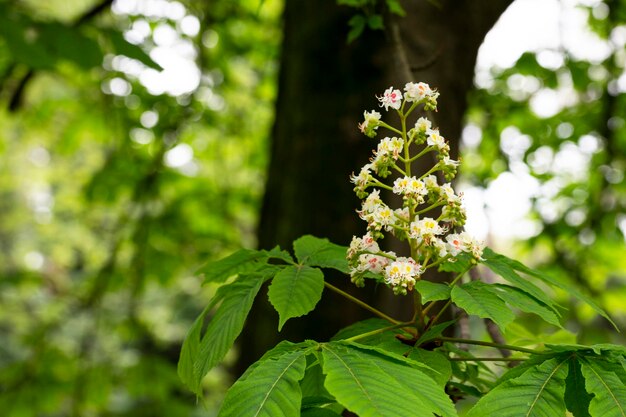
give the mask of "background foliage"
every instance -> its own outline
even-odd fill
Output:
[[[202,286],[195,272],[200,265],[242,247],[253,247],[268,154],[267,143],[273,115],[280,38],[280,1],[112,1],[66,0],[62,1],[2,0],[0,6],[0,408],[6,416],[77,416],[206,415],[205,411],[183,387],[175,371],[183,336],[215,288]],[[481,130],[480,141],[465,141],[463,174],[466,182],[486,186],[509,170],[534,176],[544,184],[531,203],[538,232],[515,248],[565,281],[572,279],[599,298],[624,328],[624,263],[626,131],[623,117],[624,7],[620,1],[606,1],[607,14],[589,7],[590,25],[608,43],[611,53],[599,63],[577,59],[566,49],[558,51],[563,65],[543,65],[538,53],[524,54],[512,68],[492,70],[491,80],[472,93],[468,124]],[[595,322],[593,311],[580,307],[566,325],[585,342],[608,341],[604,322]],[[546,89],[576,97],[552,115],[539,117],[532,109],[533,97]],[[210,411],[220,402],[230,379],[224,367],[218,367],[203,382]],[[580,162],[573,170],[558,171],[555,160],[581,154]],[[506,336],[519,340],[533,336],[519,327]],[[182,84],[173,82],[175,68],[185,70]],[[573,340],[572,336],[560,332],[543,338]]]

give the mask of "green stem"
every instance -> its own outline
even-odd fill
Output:
[[[441,206],[446,205],[446,202],[437,202],[419,211],[415,212],[416,215],[419,215],[429,211],[437,207]]]
[[[388,190],[391,191],[393,191],[393,187],[383,183],[377,179],[375,178],[372,179],[370,183],[373,185],[375,185]]]
[[[427,146],[419,153],[409,159],[408,162],[410,162],[414,161],[435,148],[434,146]]]
[[[528,360],[528,358],[516,358],[506,357],[508,358],[500,357],[495,358],[485,357],[475,357],[473,358],[448,358],[448,360],[453,361],[521,361]]]
[[[338,288],[325,281],[324,284],[326,287],[344,297],[365,309],[395,325],[400,324],[400,322],[394,319],[389,316],[366,303],[360,300]]]
[[[465,339],[441,336],[435,340],[438,340],[444,342],[450,342],[454,343],[476,345],[496,348],[501,349],[507,349],[509,350],[532,354],[543,354],[544,352],[532,349],[524,348],[516,346],[511,345],[501,344],[491,342],[487,342],[470,339]]]
[[[381,333],[398,328],[404,327],[413,324],[411,323],[403,322],[395,325],[375,330],[354,336],[349,338],[343,339],[345,341],[352,341],[367,337]]]
[[[404,176],[407,176],[406,172],[399,167],[394,163],[391,164],[392,168],[393,168],[397,171]]]
[[[401,135],[402,133],[401,131],[389,125],[384,122],[380,121],[380,126],[381,126],[393,132]]]

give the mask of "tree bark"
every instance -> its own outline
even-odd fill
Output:
[[[378,109],[378,103],[374,96],[390,86],[402,89],[407,81],[424,81],[441,91],[440,110],[434,115],[435,123],[450,143],[453,158],[458,154],[458,140],[467,103],[466,96],[472,85],[477,51],[485,35],[512,0],[494,0],[483,2],[452,0],[402,2],[407,11],[407,17],[386,16],[386,31],[367,31],[353,43],[347,45],[348,20],[356,10],[336,5],[336,0],[286,0],[284,15],[284,35],[275,122],[271,146],[271,160],[258,233],[260,247],[269,248],[278,245],[289,249],[293,240],[305,233],[327,238],[336,243],[347,245],[353,235],[364,235],[365,226],[355,213],[360,204],[347,177],[366,163],[377,141],[365,137],[356,129],[364,110]],[[325,340],[342,327],[368,315],[333,294],[325,293],[313,317],[294,319],[286,324],[282,333],[277,335],[277,316],[263,295],[258,298],[240,341],[242,346],[237,372],[241,372],[279,339],[300,340],[307,338]],[[386,311],[401,316],[406,306],[382,287],[358,292],[343,275],[333,282],[364,299],[374,301]]]

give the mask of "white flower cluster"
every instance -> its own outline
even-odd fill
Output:
[[[411,129],[401,131],[390,126],[381,120],[381,114],[375,111],[366,112],[359,128],[368,137],[375,137],[379,127],[387,128],[402,137],[385,137],[378,144],[369,163],[350,178],[358,197],[363,199],[362,206],[357,212],[362,220],[367,221],[367,233],[362,237],[353,237],[347,255],[350,267],[352,281],[359,286],[364,285],[364,277],[375,277],[391,287],[396,294],[405,294],[413,289],[416,282],[428,267],[445,262],[454,262],[460,254],[465,253],[475,259],[480,259],[484,246],[463,231],[454,232],[464,225],[466,216],[462,204],[461,195],[456,194],[449,181],[455,176],[459,162],[451,159],[449,145],[445,139],[426,117],[419,117]],[[438,94],[427,83],[406,83],[404,93],[390,86],[379,98],[381,107],[396,109],[403,120],[419,105],[423,105],[425,110],[436,110]],[[384,233],[390,233],[402,240],[408,240],[411,251],[411,257],[401,257],[392,252],[382,252],[376,240],[384,238]],[[413,160],[429,152],[435,152],[438,160],[432,168],[421,175],[410,174]],[[383,201],[380,195],[380,189],[386,189],[402,197],[402,207],[393,209]],[[380,180],[395,173],[392,184],[386,184]],[[437,175],[447,180],[441,184]]]

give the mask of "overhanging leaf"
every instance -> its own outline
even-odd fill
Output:
[[[331,268],[336,269],[344,273],[349,273],[348,263],[346,259],[346,254],[347,248],[343,246],[337,245],[324,238],[319,238],[309,235],[305,235],[295,241],[293,245],[295,254],[300,263],[310,266],[315,266],[323,268]]]
[[[428,281],[421,280],[415,283],[415,288],[421,295],[423,303],[432,301],[445,300],[450,298],[450,288],[448,285],[441,283],[436,283]]]
[[[241,277],[232,283],[219,288],[217,294],[205,311],[195,322],[185,340],[181,354],[178,371],[181,380],[197,395],[201,395],[201,381],[209,370],[222,360],[240,333],[253,302],[262,284],[268,277],[261,274],[252,276]],[[221,302],[214,315],[210,321],[203,336],[199,337],[206,312],[209,308],[215,306],[217,302]]]
[[[398,333],[407,338],[411,337],[410,334],[397,328],[384,331],[368,336],[363,337],[358,339],[358,343],[363,344],[381,347],[394,353],[403,354],[410,348],[395,337]],[[357,322],[341,330],[334,336],[330,339],[333,341],[345,339],[391,327],[388,321],[378,318],[371,318]]]
[[[323,366],[326,376],[326,388],[344,406],[361,417],[395,417],[400,416],[431,417],[435,414],[445,417],[456,416],[456,412],[450,399],[436,382],[422,371],[402,362],[396,361],[386,356],[382,356],[373,351],[365,350],[336,341],[323,345]]]
[[[548,275],[530,268],[517,261],[496,253],[488,248],[485,250],[484,257],[489,258],[492,262],[496,262],[507,267],[512,270],[519,271],[536,278],[548,284],[563,290],[589,305],[593,310],[611,323],[616,330],[619,330],[617,326],[606,312],[601,308],[597,304],[593,299],[582,293],[576,288],[559,281]],[[545,303],[545,300],[538,297],[533,293],[530,293],[533,295]],[[519,287],[526,291],[526,288]],[[550,303],[546,303],[547,305],[551,305]]]
[[[299,415],[302,395],[299,382],[303,378],[306,365],[306,350],[300,350],[284,352],[278,356],[273,356],[269,359],[262,360],[247,376],[244,380],[237,381],[228,391],[217,417],[272,417],[280,415],[291,416]]]
[[[566,380],[566,387],[564,397],[568,410],[576,417],[592,417],[589,413],[589,405],[592,397],[587,393],[585,386],[585,379],[582,373],[580,364],[576,356],[572,356],[569,361],[569,371]]]
[[[437,372],[432,372],[426,369],[423,371],[429,375],[429,376],[443,387],[448,383],[451,377],[452,373],[450,362],[446,356],[437,351],[431,351],[419,348],[414,348],[409,353],[408,358],[409,358],[421,363],[426,364]]]
[[[499,275],[507,281],[538,299],[556,312],[557,312],[556,308],[557,304],[541,289],[527,279],[520,276],[509,264],[504,261],[506,257],[496,254],[487,247],[483,253],[484,260],[481,262],[495,273]]]
[[[529,294],[517,288],[511,286],[498,284],[491,284],[487,287],[496,295],[512,307],[528,313],[536,314],[550,324],[562,328],[558,318],[554,311],[544,304]]]
[[[284,259],[285,253],[277,249],[271,251],[246,249],[241,249],[224,258],[216,261],[211,261],[199,269],[198,273],[204,274],[205,278],[204,283],[211,283],[209,282],[220,283],[225,282],[228,278],[235,275],[256,272],[267,266],[268,259],[275,258]]]
[[[116,54],[125,56],[136,60],[151,68],[161,71],[163,68],[158,64],[139,46],[129,43],[119,31],[112,29],[101,29],[101,31],[107,38]]]
[[[279,314],[279,331],[288,319],[301,316],[306,314],[312,310],[320,299],[322,294],[324,283],[323,273],[319,269],[308,266],[297,265],[286,267],[276,274],[269,288],[269,300]]]
[[[585,378],[585,384],[587,391],[593,395],[589,405],[589,412],[592,416],[613,417],[626,417],[626,387],[617,375],[609,369],[604,369],[594,361],[587,358],[582,358],[580,362],[581,366],[581,371]]]
[[[488,318],[492,320],[503,330],[514,320],[515,316],[500,298],[484,287],[488,285],[478,281],[474,281],[460,286],[456,286],[452,289],[451,296],[453,302],[469,314],[476,315],[482,318]]]
[[[508,417],[552,417],[565,416],[566,410],[564,399],[565,389],[565,381],[567,374],[567,363],[570,355],[562,355],[547,360],[526,370],[523,374],[515,378],[509,379],[498,385],[482,398],[478,402],[468,413],[466,417],[483,417],[487,416]]]

